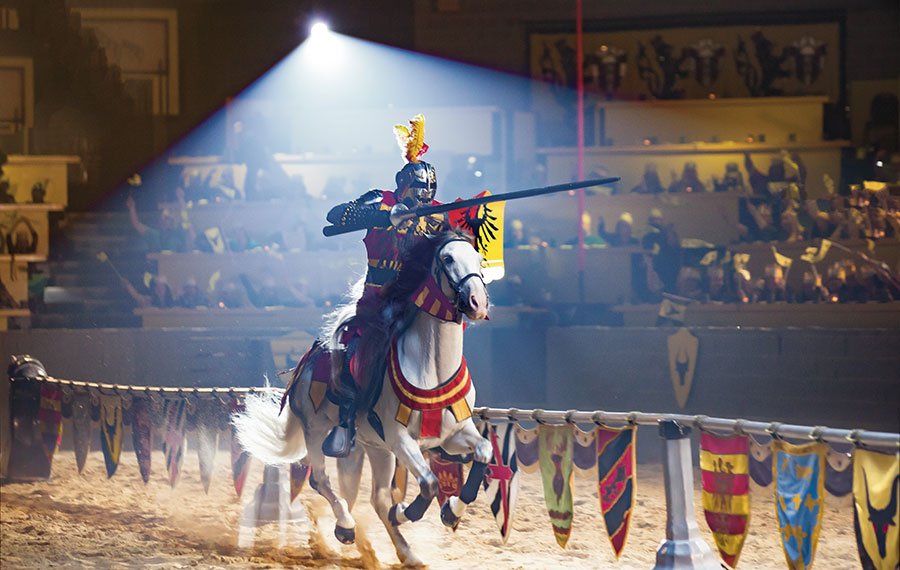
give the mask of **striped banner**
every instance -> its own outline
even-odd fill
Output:
[[[750,508],[749,499],[749,483],[748,438],[744,436],[722,437],[706,432],[701,432],[700,450],[700,465],[702,472],[702,496],[705,518],[712,533],[722,559],[732,568],[736,567],[749,527]]]
[[[598,426],[596,430],[598,487],[600,504],[608,537],[618,560],[626,543],[635,500],[636,472],[635,441],[636,428],[632,426],[617,428]]]

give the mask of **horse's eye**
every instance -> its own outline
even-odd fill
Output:
[[[448,255],[446,255],[443,257],[443,261],[445,265],[449,265],[453,263],[453,259],[452,256]]]

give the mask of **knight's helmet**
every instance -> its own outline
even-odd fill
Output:
[[[409,121],[409,127],[397,124],[394,128],[394,132],[407,164],[395,176],[397,188],[403,194],[397,196],[398,203],[409,199],[417,201],[421,204],[428,204],[433,200],[437,187],[436,169],[430,164],[419,160],[429,147],[424,141],[424,116],[420,114]]]

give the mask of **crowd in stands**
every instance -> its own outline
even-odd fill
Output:
[[[704,185],[693,162],[687,162],[681,174],[667,188],[661,182],[655,165],[647,164],[641,181],[630,192],[644,194],[731,191],[739,195],[739,220],[731,220],[741,236],[731,245],[716,247],[679,237],[673,224],[665,222],[661,212],[654,207],[647,220],[647,232],[638,240],[633,234],[634,222],[632,214],[623,212],[610,233],[601,218],[594,231],[588,214],[583,220],[586,247],[639,246],[642,252],[632,254],[632,303],[658,303],[664,292],[698,302],[727,303],[780,302],[859,302],[900,300],[900,264],[894,269],[867,253],[848,251],[846,259],[822,264],[821,241],[865,240],[871,250],[879,240],[900,240],[900,161],[878,161],[872,180],[851,184],[841,190],[826,176],[822,181],[825,199],[808,199],[806,168],[798,154],[784,152],[772,159],[766,173],[757,168],[749,154],[745,154],[746,181],[736,162],[727,164],[724,176]],[[772,263],[766,265],[762,274],[750,275],[746,254],[734,253],[743,244],[758,242],[772,244]],[[505,247],[554,247],[526,227],[520,219],[510,221]],[[798,260],[787,259],[776,252],[780,243],[807,242],[811,249]],[[802,271],[802,281],[794,287],[787,282],[792,266],[795,271]],[[576,237],[559,247],[577,245]]]
[[[703,181],[695,163],[689,161],[667,186],[662,183],[655,164],[647,164],[641,182],[629,191],[638,194],[733,192],[739,199],[738,218],[730,221],[740,237],[735,243],[711,245],[679,235],[675,226],[664,219],[661,211],[653,207],[646,221],[646,232],[637,236],[633,214],[624,211],[610,230],[601,219],[595,224],[587,213],[582,220],[586,248],[632,248],[632,298],[633,303],[656,303],[666,293],[699,302],[722,303],[783,302],[856,302],[900,300],[900,267],[893,270],[870,255],[857,254],[838,262],[806,262],[799,259],[778,262],[778,252],[760,274],[751,274],[744,254],[735,253],[743,243],[764,242],[774,245],[805,241],[814,249],[824,240],[900,240],[900,197],[895,193],[900,167],[897,162],[881,161],[872,181],[839,187],[826,176],[822,181],[809,181],[800,155],[784,152],[774,157],[763,172],[746,153],[742,170],[737,163],[728,163],[722,176]],[[236,183],[232,167],[201,174],[184,169],[173,197],[159,203],[157,219],[153,210],[139,211],[131,197],[125,202],[134,236],[144,253],[198,251],[213,254],[304,249],[303,231],[318,231],[318,224],[298,217],[300,240],[288,240],[280,227],[195,227],[191,210],[204,205],[261,198],[274,192],[243,190],[250,181],[256,189],[291,183],[266,174],[266,167],[255,168],[258,175]],[[122,283],[138,307],[230,308],[279,306],[300,307],[329,304],[331,300],[312,298],[304,281],[289,283],[270,277],[243,274],[236,278],[201,288],[191,276],[174,292],[163,275],[152,275],[141,284],[123,278]],[[543,239],[519,220],[508,220],[504,247],[577,247],[578,237],[559,243]],[[251,136],[237,132],[238,147],[232,152],[250,165],[260,161],[252,151]],[[509,288],[522,287],[513,271],[508,274]],[[809,184],[821,184],[813,194],[827,198],[809,199]],[[496,300],[516,303],[516,296],[498,294]],[[608,193],[620,193],[614,186]],[[787,280],[793,268],[794,280]]]

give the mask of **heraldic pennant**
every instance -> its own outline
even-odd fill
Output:
[[[519,468],[526,473],[534,473],[538,471],[539,467],[539,451],[538,432],[537,428],[527,429],[515,424],[516,452],[516,462]]]
[[[123,425],[122,399],[116,395],[104,395],[100,394],[100,409],[101,445],[106,467],[108,478],[112,477],[117,468],[121,453]]]
[[[732,568],[736,567],[749,527],[750,508],[749,497],[748,436],[722,437],[706,432],[701,432],[700,465],[702,471],[703,503],[705,518],[712,533],[722,559]]]
[[[773,455],[773,475],[775,483],[776,513],[786,560],[790,570],[807,570],[813,565],[825,502],[824,487],[825,458],[828,444],[816,443],[796,446],[774,438],[771,444]]]
[[[173,400],[166,399],[164,410],[164,438],[162,444],[170,485],[174,488],[180,475],[185,447],[185,438],[186,404],[183,399]]]
[[[487,468],[483,482],[487,500],[498,526],[504,544],[506,544],[511,533],[513,515],[515,510],[520,482],[516,454],[516,448],[515,427],[508,423],[496,425],[485,422],[481,427],[481,435],[491,442],[493,456]]]
[[[857,448],[854,452],[853,482],[854,510],[854,521],[860,559],[864,570],[894,570],[900,563],[900,531],[897,526],[900,521],[900,460],[900,454],[886,454]]]
[[[244,450],[236,438],[236,427],[232,424],[231,429],[231,443],[230,447],[231,455],[231,460],[234,488],[238,497],[241,497],[244,484],[249,471],[251,454]],[[232,398],[230,402],[230,406],[231,416],[244,411],[244,405],[236,398]]]
[[[750,477],[756,484],[762,487],[768,487],[772,482],[773,477],[772,458],[772,451],[770,446],[771,438],[766,438],[764,443],[759,442],[753,435],[749,435],[749,452],[748,456]]]
[[[597,431],[596,427],[588,431],[582,430],[576,426],[574,432],[573,455],[573,465],[575,474],[580,478],[590,478],[594,477],[596,473],[595,469],[597,464]]]
[[[674,334],[667,338],[670,374],[674,389],[678,406],[683,409],[689,397],[696,367],[699,344],[699,340],[689,332],[687,328],[682,327]]]
[[[209,489],[218,443],[218,432],[219,400],[202,400],[197,403],[196,419],[197,425],[196,434],[197,450],[201,482],[207,495]]]
[[[131,407],[132,440],[139,467],[140,474],[145,484],[149,482],[151,470],[151,459],[153,447],[153,430],[150,399],[137,397]]]
[[[554,426],[542,424],[537,427],[539,446],[539,460],[545,499],[557,543],[564,549],[570,536],[573,514],[572,478],[573,474],[572,461],[574,424]]]
[[[443,458],[437,453],[430,453],[430,469],[438,479],[438,503],[442,505],[451,496],[459,496],[461,491],[463,475],[462,463],[449,461]]]
[[[48,461],[52,466],[52,459],[61,441],[63,428],[62,419],[62,390],[46,385],[42,385],[40,394],[39,422],[43,449]]]
[[[601,509],[608,537],[618,560],[626,544],[635,498],[636,476],[635,436],[636,428],[632,426],[617,428],[597,426],[597,466],[599,497]]]

